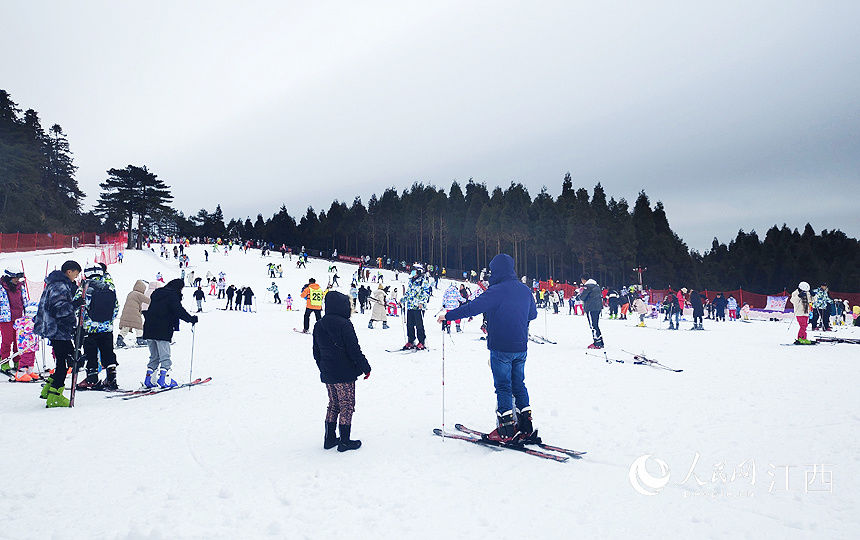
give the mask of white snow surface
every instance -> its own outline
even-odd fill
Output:
[[[222,312],[224,301],[208,296],[196,330],[193,373],[214,378],[206,385],[133,400],[106,399],[103,392],[78,392],[75,409],[45,409],[37,384],[2,383],[0,402],[4,427],[0,439],[6,463],[0,494],[5,513],[0,538],[16,538],[359,538],[856,538],[860,535],[858,345],[779,346],[793,341],[797,326],[774,322],[718,323],[706,320],[704,332],[658,330],[659,321],[650,319],[646,329],[632,327],[636,321],[601,320],[609,358],[628,360],[623,364],[584,354],[591,337],[584,317],[540,313],[531,330],[557,340],[557,345],[530,344],[526,376],[536,425],[545,442],[588,452],[584,459],[558,463],[507,450],[497,451],[431,435],[442,422],[442,346],[440,330],[432,316],[439,308],[445,281],[435,293],[425,318],[428,352],[403,355],[384,352],[405,342],[401,318],[389,318],[390,330],[367,329],[368,315],[352,315],[361,346],[373,369],[369,380],[359,379],[352,437],[364,441],[361,450],[344,453],[321,448],[327,396],[311,353],[311,337],[291,331],[303,322],[299,287],[311,276],[325,286],[329,261],[311,259],[306,270],[285,259],[283,279],[276,279],[283,299],[291,292],[297,311],[289,312],[265,299],[267,260],[256,250],[213,255],[204,263],[201,245],[187,249],[197,276],[224,271],[230,284],[251,285],[258,297],[258,313]],[[475,319],[445,342],[445,422],[451,432],[456,421],[487,432],[493,427],[495,400],[486,347]],[[147,251],[127,251],[124,263],[110,266],[121,304],[136,279],[153,280],[159,270],[167,280],[179,276],[178,265]],[[71,258],[91,262],[94,251],[85,248],[72,253],[1,254],[3,266],[23,259],[31,279]],[[149,351],[139,348],[118,351],[120,387],[137,388],[143,377]],[[181,383],[189,378],[192,328],[183,322],[173,344],[174,375]],[[631,364],[622,349],[646,354],[684,372],[677,373]],[[631,464],[645,454],[645,470],[637,478],[657,477],[644,496],[632,488]],[[347,292],[354,266],[337,262],[342,292]],[[839,328],[833,335],[858,337],[855,328]],[[184,289],[184,305],[192,312],[191,288]],[[386,284],[400,283],[386,270]]]

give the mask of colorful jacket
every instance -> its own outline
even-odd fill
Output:
[[[406,310],[414,310],[425,309],[426,305],[429,300],[428,287],[429,289],[429,283],[425,276],[410,281],[406,292],[405,301]]]
[[[87,279],[85,287],[83,285],[76,290],[73,300],[81,300],[83,293],[83,289],[86,288],[86,305],[89,309],[94,289],[108,289],[115,292],[115,286],[109,274],[101,275],[97,274]],[[118,300],[115,300],[114,310],[110,321],[98,322],[94,321],[90,318],[88,308],[84,310],[84,321],[83,328],[86,333],[104,333],[113,332],[113,323],[119,315],[119,307]]]
[[[832,303],[832,299],[829,296],[828,292],[820,287],[813,291],[813,307],[816,309],[823,309],[828,307],[828,305]]]
[[[0,322],[11,322],[11,312],[8,294],[6,288],[0,285]],[[29,297],[25,283],[22,281],[19,286],[19,290],[21,291],[22,299],[22,305],[25,306],[29,303]]]
[[[75,309],[72,303],[72,298],[75,293],[76,285],[61,271],[55,270],[45,278],[46,286],[40,298],[38,311],[34,319],[34,331],[37,335],[54,340],[73,340],[75,325]]]
[[[448,310],[456,309],[461,303],[465,302],[465,301],[456,286],[452,284],[445,292],[443,296],[442,302],[444,307]]]
[[[39,350],[39,339],[34,333],[34,324],[33,320],[25,316],[20,318],[15,321],[13,326],[17,334],[17,349],[23,353],[30,352],[35,352]]]

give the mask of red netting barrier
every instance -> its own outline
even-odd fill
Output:
[[[701,291],[711,302],[716,297],[717,293],[722,292],[724,297],[734,296],[740,306],[747,302],[752,309],[764,309],[767,305],[767,296],[790,296],[791,291],[783,291],[767,295],[740,289],[735,290],[717,291],[707,290]],[[553,283],[551,287],[549,281],[539,281],[539,287],[548,290],[563,290],[565,298],[569,298],[577,292],[574,286],[567,284]],[[830,291],[829,294],[832,299],[848,300],[851,306],[860,306],[860,293],[849,293]],[[661,303],[669,291],[665,290],[649,289],[645,291],[651,304]],[[786,307],[786,311],[794,310],[789,300]]]
[[[104,235],[84,232],[72,235],[68,235],[57,233],[35,233],[31,234],[17,233],[0,233],[0,252],[21,252],[50,249],[76,248],[82,245],[97,245],[110,244],[122,249],[128,241],[128,233],[123,231],[118,233]]]

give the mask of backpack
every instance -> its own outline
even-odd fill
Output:
[[[90,297],[87,309],[87,314],[90,320],[97,323],[109,322],[113,319],[114,309],[116,305],[116,295],[115,291],[106,286],[100,287],[90,286],[88,292]]]

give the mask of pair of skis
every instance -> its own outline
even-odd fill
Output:
[[[528,339],[533,342],[539,344],[557,344],[557,342],[551,340],[545,337],[537,335],[529,334]]]
[[[411,348],[409,349],[386,349],[385,352],[392,353],[397,353],[406,354],[415,353],[423,351],[429,351],[430,349],[425,347],[424,349]]]
[[[623,350],[621,351],[632,356],[633,356],[633,365],[643,365],[674,372],[683,372],[683,369],[675,369],[665,365],[655,360],[648,358],[643,354],[638,354]],[[624,359],[609,358],[605,351],[604,351],[602,356],[600,355],[590,353],[586,353],[587,355],[602,358],[608,363],[627,363]]]
[[[567,462],[570,458],[581,459],[585,452],[567,449],[543,443],[535,433],[529,440],[506,443],[495,441],[488,438],[489,434],[474,430],[458,423],[455,427],[459,433],[446,432],[438,428],[433,430],[434,435],[441,437],[465,441],[473,444],[490,448],[497,451],[506,450],[511,450],[520,452],[540,458],[560,462]],[[536,446],[542,450],[537,450],[529,446]]]
[[[815,342],[837,343],[860,344],[860,338],[833,337],[831,336],[815,336]]]
[[[200,385],[212,381],[211,376],[204,379],[198,378],[188,383],[181,384],[174,387],[162,388],[142,388],[135,390],[121,390],[112,392],[111,395],[105,396],[107,398],[120,398],[124,400],[128,400],[162,393],[174,390]]]

